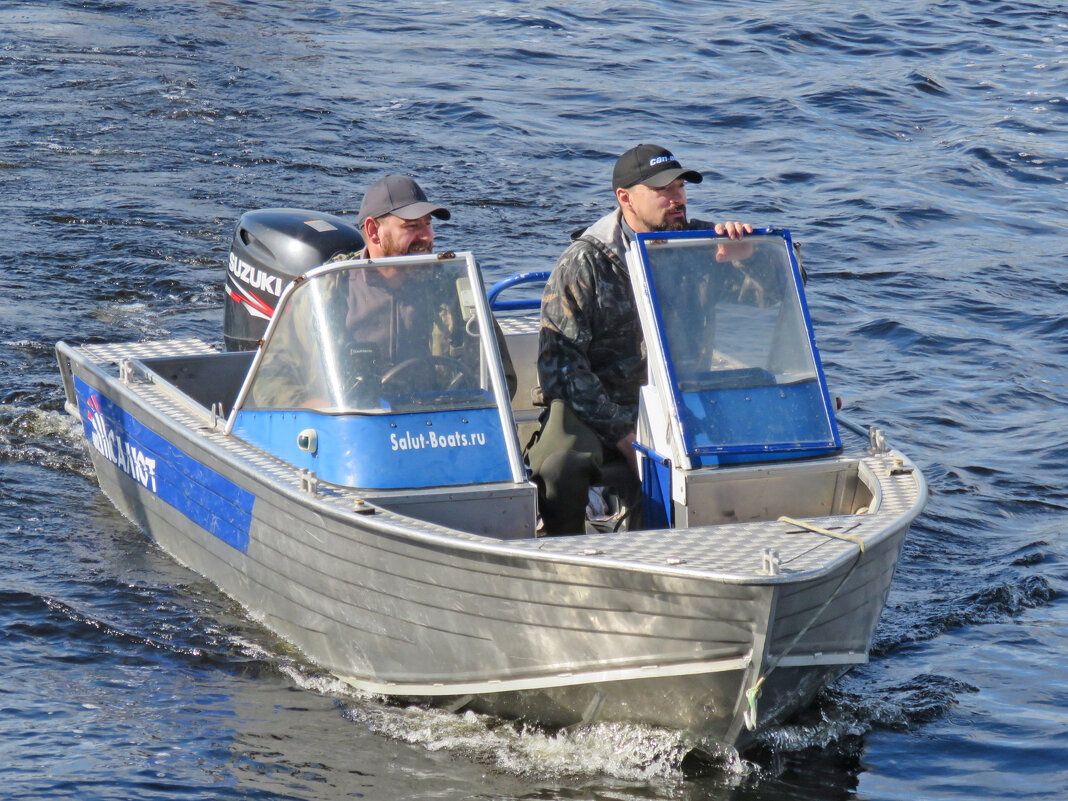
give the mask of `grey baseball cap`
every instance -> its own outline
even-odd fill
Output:
[[[365,193],[359,209],[358,223],[361,227],[368,217],[378,218],[387,214],[393,214],[404,219],[411,220],[420,218],[428,214],[443,220],[449,219],[451,215],[447,209],[429,202],[424,192],[411,177],[397,175],[388,175],[377,180],[369,186]]]

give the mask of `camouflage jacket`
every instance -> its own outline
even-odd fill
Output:
[[[559,258],[546,285],[541,308],[538,367],[542,403],[546,405],[553,399],[563,399],[575,412],[579,419],[595,431],[605,445],[610,447],[635,429],[639,392],[646,379],[646,351],[625,259],[628,244],[618,208],[583,231]],[[694,220],[689,223],[692,228],[710,228],[712,223]]]
[[[646,382],[645,350],[625,260],[626,242],[618,209],[590,226],[560,256],[546,285],[542,301],[539,340],[538,372],[543,403],[562,398],[575,412],[579,419],[595,431],[605,445],[611,447],[634,428],[640,387]]]

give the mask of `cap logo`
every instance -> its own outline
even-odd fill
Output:
[[[650,158],[649,165],[651,167],[661,163],[670,162],[675,160],[673,155],[669,154],[658,156],[651,159]]]

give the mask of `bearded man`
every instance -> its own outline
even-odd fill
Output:
[[[379,258],[432,252],[434,239],[432,219],[449,220],[451,215],[447,209],[428,201],[424,192],[411,177],[388,174],[372,183],[365,192],[359,211],[358,222],[365,238],[365,250],[357,258]]]
[[[260,408],[323,408],[332,404],[320,366],[324,358],[309,321],[325,310],[327,319],[317,321],[332,333],[347,332],[348,339],[333,344],[342,353],[346,371],[379,375],[411,359],[423,362],[424,367],[408,370],[392,387],[396,390],[409,383],[412,392],[421,385],[428,389],[450,377],[443,366],[436,372],[427,365],[427,357],[444,357],[462,363],[470,377],[480,375],[480,350],[474,346],[463,316],[457,286],[428,274],[426,269],[411,269],[382,261],[365,268],[321,277],[317,282],[322,299],[317,312],[298,300],[288,317],[287,337],[297,345],[266,355],[259,379],[252,386],[252,401]],[[389,174],[368,186],[361,203],[358,220],[366,244],[362,251],[334,254],[327,263],[366,259],[374,261],[390,257],[433,253],[434,234],[431,218],[447,220],[452,216],[446,208],[430,202],[413,178]],[[494,328],[509,390],[514,395],[517,381],[502,331],[494,320]]]
[[[546,285],[541,307],[538,367],[542,403],[547,407],[539,438],[528,450],[528,458],[539,489],[539,508],[545,534],[583,533],[589,486],[609,478],[633,510],[638,500],[637,459],[633,448],[640,387],[647,381],[645,348],[626,263],[626,252],[636,233],[708,228],[737,240],[754,229],[748,224],[733,222],[716,224],[687,218],[685,182],[701,183],[701,173],[683,168],[667,149],[643,143],[620,155],[612,175],[617,208],[580,233],[559,258]]]
[[[461,345],[463,323],[454,319],[455,289],[436,298],[428,296],[430,289],[411,277],[424,272],[383,265],[356,272],[349,277],[346,327],[367,336],[373,332],[372,342],[382,347],[382,357],[394,364],[416,356],[427,356],[427,343],[436,340],[435,356],[450,356],[454,339]],[[451,216],[449,210],[430,202],[416,182],[408,176],[388,175],[369,185],[361,203],[358,220],[365,240],[365,248],[361,253],[339,255],[330,259],[374,259],[432,253],[434,238],[432,217],[447,221]]]
[[[424,358],[429,354],[468,362],[479,353],[470,347],[456,287],[423,282],[412,277],[413,270],[382,264],[355,273],[349,278],[347,329],[364,332],[377,332],[377,336],[365,340],[382,347],[382,357],[393,366],[411,358]],[[365,242],[365,249],[359,254],[341,254],[330,259],[374,259],[432,253],[434,240],[432,218],[447,220],[452,216],[448,210],[430,201],[416,182],[408,176],[387,175],[371,184],[363,195],[358,218]],[[494,320],[495,332],[510,393],[515,394],[516,379],[503,334]],[[466,366],[477,376],[479,367],[476,361]]]

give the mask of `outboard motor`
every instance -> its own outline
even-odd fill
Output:
[[[320,212],[296,209],[265,209],[247,212],[237,222],[228,261],[224,323],[224,342],[226,351],[252,350],[257,347],[284,287],[292,279],[325,262],[338,253],[359,252],[365,245],[358,228],[338,217]]]

